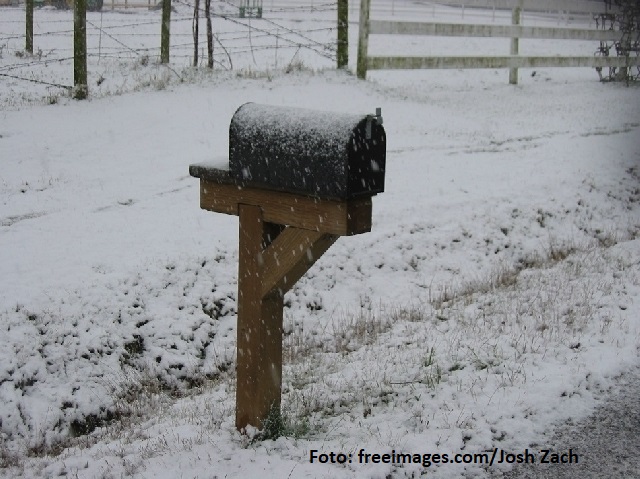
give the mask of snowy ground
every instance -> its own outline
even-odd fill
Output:
[[[519,87],[507,85],[507,71],[377,72],[366,83],[307,59],[301,71],[287,74],[275,68],[267,74],[193,72],[191,84],[137,84],[133,91],[76,103],[61,95],[57,105],[42,105],[36,85],[18,102],[10,101],[17,84],[3,81],[0,90],[0,212],[0,475],[8,477],[369,477],[481,477],[487,464],[360,464],[357,451],[376,453],[448,454],[540,450],[556,425],[589,414],[625,371],[637,364],[640,347],[640,103],[638,87],[599,83],[590,69],[522,71]],[[228,125],[235,108],[246,101],[366,114],[381,106],[388,139],[386,192],[374,198],[373,230],[369,234],[340,239],[287,297],[283,410],[289,428],[278,440],[252,440],[234,429],[235,316],[238,219],[199,210],[197,180],[188,176],[188,165],[226,154]],[[353,454],[351,464],[322,464],[309,462],[310,451]],[[124,61],[117,75],[137,71]],[[40,69],[41,78],[55,79],[57,74]]]

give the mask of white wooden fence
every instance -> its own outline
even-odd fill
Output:
[[[357,67],[357,77],[364,79],[368,70],[409,69],[438,69],[451,68],[456,69],[479,68],[497,69],[510,68],[509,82],[516,85],[518,79],[518,68],[565,67],[582,67],[601,68],[605,67],[628,68],[640,65],[640,56],[522,56],[518,55],[520,38],[534,39],[581,40],[611,42],[621,40],[622,32],[614,30],[607,30],[524,26],[520,25],[522,9],[538,12],[552,11],[577,12],[591,14],[604,13],[605,7],[604,2],[595,2],[582,0],[448,0],[441,2],[450,5],[495,9],[508,9],[512,11],[511,25],[494,25],[451,23],[424,23],[401,21],[389,21],[371,20],[369,16],[371,0],[361,0],[359,37]],[[500,56],[369,56],[368,49],[369,37],[373,35],[416,35],[458,37],[502,37],[511,39],[510,55]]]

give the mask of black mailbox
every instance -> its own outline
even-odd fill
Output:
[[[238,181],[262,185],[267,188],[293,192],[323,198],[349,199],[361,196],[370,196],[384,191],[384,184],[386,153],[386,138],[379,109],[375,115],[362,115],[340,114],[296,108],[267,106],[248,102],[238,109],[231,120],[229,136],[229,175]]]

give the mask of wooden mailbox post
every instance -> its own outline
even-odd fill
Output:
[[[239,237],[236,426],[239,430],[249,425],[260,428],[272,409],[281,407],[283,297],[315,262],[339,237],[371,231],[372,196],[384,189],[386,141],[379,114],[358,117],[332,114],[298,109],[245,104],[236,113],[231,121],[229,170],[216,168],[206,164],[190,166],[190,175],[200,178],[200,207],[211,211],[239,216]]]

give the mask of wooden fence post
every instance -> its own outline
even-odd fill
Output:
[[[198,67],[198,59],[199,37],[199,28],[200,4],[200,0],[195,0],[194,9],[194,14],[192,22],[192,30],[194,45],[194,52],[193,67]]]
[[[160,60],[162,64],[169,63],[170,37],[171,6],[171,0],[162,0],[162,9],[161,32],[161,56]]]
[[[359,26],[359,37],[357,63],[357,77],[365,80],[367,71],[368,42],[369,28],[369,24],[370,6],[371,0],[361,0]]]
[[[205,0],[205,14],[206,20],[207,42],[207,48],[208,56],[207,67],[212,70],[214,66],[214,54],[213,50],[214,46],[213,37],[212,27],[211,12],[211,0]]]
[[[86,0],[76,0],[74,3],[74,90],[73,97],[79,100],[86,99],[88,95],[87,66],[86,20]]]
[[[337,68],[348,68],[348,19],[349,13],[348,4],[348,0],[338,0],[337,11]]]
[[[25,49],[27,53],[33,54],[33,22],[34,4],[34,0],[26,0],[25,8],[26,10],[26,42]]]
[[[512,11],[512,25],[520,25],[521,21],[521,6],[515,6]],[[519,53],[519,37],[512,37],[510,47],[510,56],[517,56]],[[518,84],[518,68],[510,68],[509,77],[509,83],[514,85]]]

